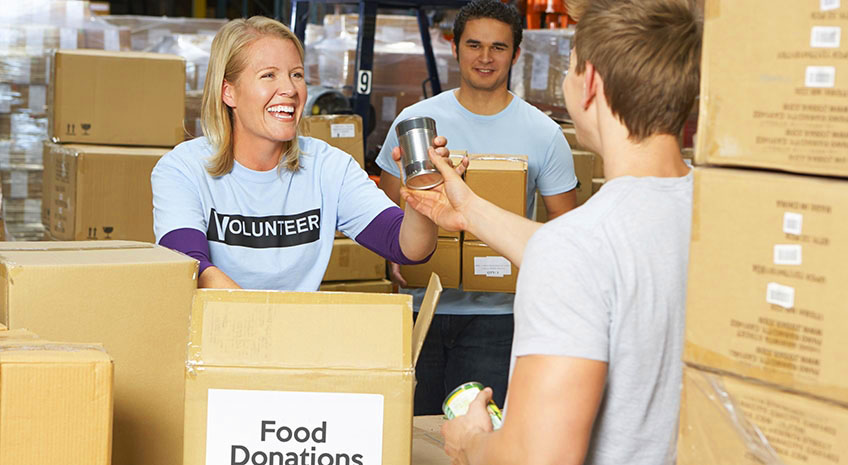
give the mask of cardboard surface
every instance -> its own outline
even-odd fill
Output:
[[[393,290],[393,283],[385,278],[380,280],[364,281],[332,282],[322,282],[318,290],[332,292],[355,292],[378,293],[391,293]]]
[[[178,464],[182,456],[184,369],[188,324],[192,296],[196,287],[197,261],[178,253],[152,244],[121,241],[84,241],[80,242],[8,242],[0,244],[0,322],[13,329],[27,328],[47,339],[82,343],[93,341],[101,342],[115,362],[114,387],[114,439],[112,465]]]
[[[362,126],[362,118],[358,115],[305,115],[300,122],[301,135],[307,136],[322,140],[335,147],[351,155],[360,166],[364,168],[364,148]]]
[[[53,142],[172,147],[184,140],[185,60],[175,55],[140,52],[110,52],[98,50],[59,50],[53,55],[52,72],[48,94],[49,137]]]
[[[45,143],[45,186],[49,186],[49,190],[45,190],[42,206],[42,216],[48,220],[48,232],[54,240],[88,240],[115,239],[154,242],[152,202],[151,173],[156,163],[170,149],[162,148],[95,146],[76,144],[65,145]]]
[[[24,332],[21,338],[0,337],[0,463],[11,464],[62,463],[72,465],[109,465],[111,456],[113,366],[111,358],[99,345],[75,344],[47,341],[35,338]]]
[[[716,168],[697,168],[694,180],[692,237],[688,275],[686,337],[684,358],[687,362],[762,380],[789,388],[848,403],[848,377],[845,369],[848,352],[843,336],[848,330],[848,314],[841,310],[848,299],[848,288],[842,284],[845,263],[848,259],[848,246],[839,239],[848,220],[848,181],[807,176]]]
[[[843,40],[840,45],[840,31],[844,30],[848,4],[836,2],[833,8],[823,9],[828,2],[799,2],[791,0],[763,0],[742,2],[735,0],[708,0],[706,6],[696,158],[697,163],[771,168],[796,172],[848,176],[848,57]]]
[[[443,238],[439,237],[436,250],[427,263],[416,265],[401,265],[401,274],[407,282],[407,288],[419,288],[428,286],[431,273],[438,274],[444,288],[459,288],[461,273],[461,259],[460,240],[456,238]]]
[[[233,456],[258,453],[283,459],[306,451],[315,455],[318,464],[325,453],[339,461],[338,453],[363,463],[401,464],[410,462],[415,360],[429,323],[441,290],[436,276],[421,309],[424,315],[413,329],[411,296],[394,294],[360,294],[198,290],[192,310],[190,340],[186,370],[186,412],[184,465],[230,463]],[[278,430],[262,440],[258,433],[271,425]],[[296,429],[313,431],[311,436],[297,436]],[[288,435],[279,425],[288,425]]]
[[[440,432],[442,424],[446,421],[445,417],[441,415],[433,415],[431,416],[417,416],[413,417],[412,449],[412,458],[411,465],[450,465],[450,459],[444,451],[444,439]]]
[[[848,455],[848,408],[804,396],[791,394],[729,375],[718,375],[686,366],[684,373],[677,455],[677,465],[753,465],[770,464],[797,465],[842,463]]]
[[[526,197],[527,157],[523,155],[514,156],[508,155],[475,154],[470,157],[469,164],[465,177],[465,182],[476,194],[501,208],[521,216],[526,216]],[[466,232],[464,240],[479,240],[473,233]]]
[[[576,189],[577,203],[577,207],[586,202],[592,196],[592,181],[594,174],[594,167],[596,158],[600,158],[591,152],[579,151],[573,151],[573,160],[575,173],[579,183]]]
[[[380,256],[350,239],[334,239],[334,244],[327,270],[322,281],[372,280],[386,278],[386,261]]]
[[[501,292],[514,293],[519,270],[504,257],[499,255],[487,245],[478,241],[462,241],[462,286],[464,291],[495,292]]]

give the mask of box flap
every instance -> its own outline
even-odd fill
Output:
[[[148,249],[158,247],[150,243],[130,241],[109,241],[39,241],[17,242],[6,242],[0,243],[0,252],[5,251],[71,251],[94,250],[121,249],[136,249],[141,248]]]
[[[90,49],[64,49],[55,51],[57,56],[66,55],[104,57],[108,57],[121,59],[130,58],[140,58],[167,61],[177,61],[184,62],[185,58],[177,55],[171,54],[147,52],[133,51],[110,51]]]
[[[8,339],[0,338],[0,364],[9,363],[47,363],[110,362],[111,358],[100,344],[85,344],[61,342],[53,342],[35,338],[26,338],[27,334],[23,334],[24,338],[20,339]]]
[[[483,170],[506,171],[527,170],[528,157],[524,155],[508,155],[486,154],[474,154],[470,156],[468,169]]]
[[[168,263],[197,262],[192,258],[164,247],[146,243],[126,241],[80,241],[76,242],[8,242],[0,244],[0,263],[8,267],[45,266],[51,267],[78,266],[145,265],[155,263]]]
[[[141,147],[79,144],[60,144],[46,143],[50,150],[67,153],[77,154],[126,155],[160,157],[172,150],[171,148],[161,147]]]
[[[442,287],[439,276],[435,273],[432,273],[425,294],[413,331],[413,346],[412,363],[416,366],[425,339],[432,320],[442,291]]]
[[[38,339],[39,337],[34,333],[26,329],[13,329],[11,330],[4,330],[0,331],[0,344],[2,344],[2,341],[17,340]],[[7,328],[1,324],[0,324],[3,328]]]
[[[223,366],[227,367],[326,368],[385,369],[407,370],[412,367],[412,300],[410,295],[361,293],[197,290],[191,314],[190,341],[187,365],[190,374],[195,367]]]

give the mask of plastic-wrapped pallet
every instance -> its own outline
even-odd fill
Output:
[[[511,79],[512,89],[514,93],[556,119],[564,121],[569,119],[565,105],[562,90],[562,82],[568,69],[574,28],[567,29],[539,30],[524,30],[521,46],[522,51],[512,70]]]
[[[109,24],[92,16],[88,1],[62,0],[28,0],[19,2],[5,2],[0,10],[0,170],[3,196],[2,209],[9,240],[30,240],[44,238],[44,229],[41,219],[43,144],[47,137],[47,87],[50,77],[49,55],[51,50],[88,48],[118,51],[130,49],[130,29]]]

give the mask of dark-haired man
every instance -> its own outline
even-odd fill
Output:
[[[453,54],[458,61],[461,73],[460,87],[443,93],[404,109],[396,119],[376,161],[383,170],[380,185],[390,198],[399,202],[400,174],[391,154],[398,145],[394,127],[398,122],[413,116],[428,116],[435,119],[438,133],[448,139],[451,148],[476,153],[528,155],[528,166],[526,215],[532,218],[537,187],[541,194],[550,219],[574,208],[576,180],[571,151],[558,125],[537,109],[510,92],[507,87],[509,72],[519,55],[522,35],[521,18],[516,9],[497,0],[477,0],[462,8],[454,24]],[[513,332],[513,294],[472,292],[449,289],[444,291],[417,367],[418,382],[415,395],[415,414],[441,414],[441,403],[451,390],[466,381],[478,381],[493,387],[496,402],[502,405],[505,397]],[[393,280],[402,286],[406,284],[397,266],[393,265]],[[417,309],[424,292],[413,291]]]

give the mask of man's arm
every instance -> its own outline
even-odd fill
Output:
[[[583,463],[588,449],[593,426],[604,390],[608,363],[583,358],[543,355],[530,355],[517,358],[507,397],[509,408],[502,429],[493,433],[484,407],[492,392],[485,390],[473,403],[467,415],[447,422],[442,429],[445,440],[445,450],[455,463],[473,465],[533,464],[538,465],[579,465]]]
[[[571,190],[563,193],[547,196],[541,196],[547,212],[547,220],[549,221],[577,207],[576,193],[576,189]]]

